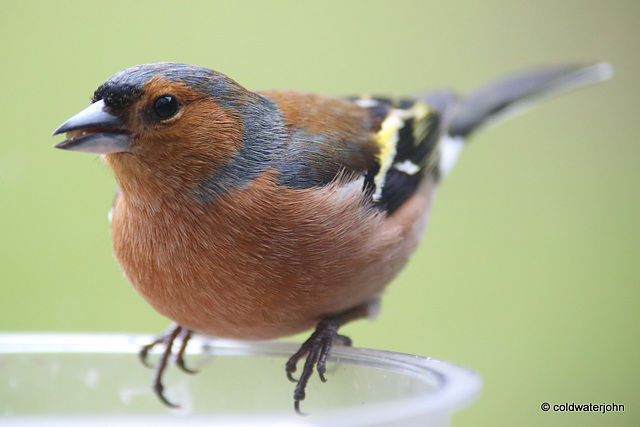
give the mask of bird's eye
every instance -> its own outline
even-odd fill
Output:
[[[162,119],[167,119],[173,117],[178,111],[179,107],[179,103],[176,97],[169,95],[162,95],[155,99],[153,105],[153,109],[156,115]]]

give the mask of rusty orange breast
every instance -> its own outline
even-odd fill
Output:
[[[246,189],[227,195],[206,206],[175,204],[158,209],[148,209],[128,202],[126,193],[122,193],[114,206],[112,224],[113,246],[118,263],[131,283],[156,310],[183,326],[208,335],[242,339],[268,339],[293,334],[313,327],[321,317],[347,309],[376,296],[404,265],[417,245],[425,224],[433,186],[429,181],[401,208],[388,218],[363,202],[361,191],[356,182],[346,185],[335,183],[320,189],[297,190],[278,187],[273,177],[266,174]]]

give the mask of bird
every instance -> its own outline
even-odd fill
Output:
[[[327,358],[334,344],[351,345],[351,340],[337,331],[347,322],[376,316],[386,286],[403,269],[422,239],[436,191],[474,131],[499,122],[534,106],[543,99],[610,78],[613,68],[607,63],[563,64],[538,67],[503,77],[464,94],[445,88],[403,97],[368,95],[337,97],[290,90],[248,90],[221,72],[185,63],[159,62],[134,66],[118,72],[96,89],[89,106],[60,125],[52,135],[67,134],[55,148],[100,155],[112,170],[118,189],[109,215],[114,255],[128,281],[154,309],[174,322],[168,330],[139,351],[144,364],[154,346],[164,346],[153,376],[152,389],[166,406],[179,406],[165,397],[163,375],[171,359],[185,372],[193,373],[183,359],[192,334],[242,340],[268,340],[314,330],[285,364],[285,374],[294,384],[294,410],[300,414],[300,402],[306,398],[306,387],[315,370],[324,383]],[[303,367],[297,379],[294,374],[303,358]]]

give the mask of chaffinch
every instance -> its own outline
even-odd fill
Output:
[[[314,332],[286,364],[286,374],[297,383],[293,396],[297,412],[314,367],[324,382],[326,358],[335,341],[351,344],[337,329],[346,322],[374,314],[380,293],[407,262],[421,239],[437,185],[451,168],[467,137],[477,129],[543,97],[609,78],[612,69],[606,64],[582,66],[566,65],[538,69],[494,82],[462,97],[449,90],[439,90],[408,98],[361,97],[338,98],[293,91],[248,91],[227,76],[209,69],[181,63],[150,63],[119,71],[96,90],[91,105],[62,124],[53,134],[66,133],[66,140],[55,147],[68,150],[100,154],[112,169],[119,188],[110,217],[114,252],[121,269],[134,287],[159,312],[175,322],[175,326],[140,352],[144,362],[151,347],[162,343],[165,347],[154,376],[153,388],[164,404],[175,406],[164,397],[162,376],[171,354],[186,372],[183,355],[192,332],[218,337],[249,340],[272,339],[315,328]],[[299,379],[293,378],[298,360],[307,357]]]

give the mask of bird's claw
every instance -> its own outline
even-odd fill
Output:
[[[297,383],[294,392],[294,406],[295,410],[298,415],[305,415],[300,410],[300,401],[305,400],[305,389],[315,367],[322,382],[326,382],[325,374],[326,372],[326,361],[334,342],[338,341],[346,345],[351,345],[351,340],[343,335],[338,335],[337,332],[340,323],[337,319],[329,317],[320,321],[311,337],[304,342],[299,349],[286,363],[285,369],[289,380]],[[297,362],[306,355],[306,359],[302,371],[299,378],[295,379],[292,374],[297,370]]]
[[[168,365],[170,357],[174,355],[174,362],[184,373],[195,374],[197,371],[187,367],[184,360],[184,355],[188,343],[192,335],[192,331],[174,323],[170,329],[150,343],[142,347],[139,353],[139,357],[142,363],[146,366],[155,369],[152,382],[152,388],[156,395],[162,403],[171,408],[177,408],[180,406],[168,400],[164,394],[163,376],[164,372]],[[158,344],[162,344],[164,349],[155,368],[148,361],[148,356],[151,350]],[[180,346],[177,352],[173,353],[172,349],[176,340],[180,340]]]

